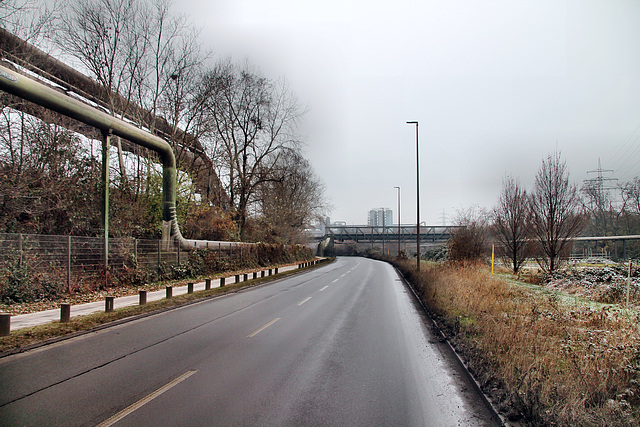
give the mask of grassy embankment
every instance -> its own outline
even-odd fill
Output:
[[[613,306],[580,304],[572,298],[560,298],[555,294],[516,284],[510,278],[493,276],[485,265],[468,265],[424,264],[419,281],[415,274],[415,261],[402,261],[395,264],[411,282],[454,346],[467,362],[480,384],[505,413],[521,413],[531,425],[640,425],[640,336],[638,332],[638,313],[631,315]]]

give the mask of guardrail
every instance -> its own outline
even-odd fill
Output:
[[[226,279],[235,278],[234,283],[238,283],[279,274],[279,267],[275,267],[249,273],[237,274],[230,276],[223,276],[219,278],[219,287],[224,287],[226,283]],[[52,320],[49,313],[54,310],[49,310],[39,313],[34,313],[22,315],[23,319],[18,323],[25,327],[24,316],[39,316],[39,320],[30,319],[27,325],[31,326],[46,323]],[[10,335],[11,329],[11,314],[0,312],[0,337]],[[72,305],[68,303],[60,303],[59,320],[62,323],[70,322]],[[74,307],[79,308],[81,314],[87,314],[99,311],[94,309],[99,301],[83,304]],[[329,261],[327,258],[322,258],[296,264],[298,270],[320,264]],[[105,297],[104,312],[108,313],[114,311],[116,297],[109,295]],[[147,305],[148,290],[138,290],[138,305]],[[212,289],[212,278],[206,278],[204,282],[198,283],[199,291],[206,291]],[[170,285],[166,285],[164,291],[164,299],[170,299],[174,297],[174,287]],[[188,282],[186,286],[186,294],[194,294],[196,282]],[[157,294],[162,293],[162,290],[152,292],[152,299],[155,301],[161,299]],[[184,294],[185,286],[177,287],[177,294]],[[135,305],[135,302],[125,301],[120,307]],[[295,269],[295,267],[290,266],[284,268],[285,271]],[[131,296],[125,296],[121,299],[130,299]]]

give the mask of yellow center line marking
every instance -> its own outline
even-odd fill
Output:
[[[254,337],[256,335],[275,323],[279,320],[280,320],[280,318],[276,318],[274,319],[255,331],[249,335],[248,334],[248,338]]]
[[[319,292],[321,292],[328,288],[329,286],[328,285],[319,290]]]
[[[107,427],[111,426],[117,422],[140,408],[144,405],[167,391],[197,372],[198,371],[189,371],[180,376],[162,387],[116,414],[98,425],[97,427]]]
[[[305,299],[299,303],[298,302],[298,306],[301,306],[302,305],[311,299],[313,297],[309,297]]]

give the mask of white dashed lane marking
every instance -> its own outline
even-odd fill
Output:
[[[255,331],[249,335],[248,334],[248,338],[254,337],[256,335],[269,327],[278,321],[281,318],[276,318],[274,319]]]
[[[298,302],[298,306],[301,306],[302,305],[311,299],[313,297],[309,297],[305,299],[299,303]]]

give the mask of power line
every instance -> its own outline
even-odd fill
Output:
[[[609,159],[616,169],[620,169],[617,166],[618,161],[624,161],[628,159],[626,155],[630,149],[637,146],[633,143],[629,146],[627,146],[629,143],[637,141],[638,135],[634,140],[633,137],[640,129],[640,124],[631,134],[627,136],[624,142],[620,145],[618,147],[615,152],[610,155]],[[618,155],[624,150],[621,157]]]
[[[631,155],[627,155],[622,162],[618,170],[623,176],[627,176],[628,173],[634,174],[635,167],[639,162],[637,154],[640,149],[640,145],[638,145],[638,141],[640,138],[640,134],[634,139],[635,146],[633,151]],[[627,166],[634,162],[631,166]]]
[[[446,226],[447,219],[449,218],[449,215],[447,214],[446,213],[444,209],[443,208],[442,214],[440,216],[441,221],[443,226]]]
[[[600,158],[598,158],[598,167],[594,170],[587,171],[588,174],[595,173],[597,174],[595,178],[587,179],[583,180],[583,191],[585,191],[589,194],[596,197],[600,201],[610,200],[609,191],[619,188],[618,179],[614,177],[607,177],[604,175],[609,173],[613,174],[614,170],[612,169],[602,169]]]

